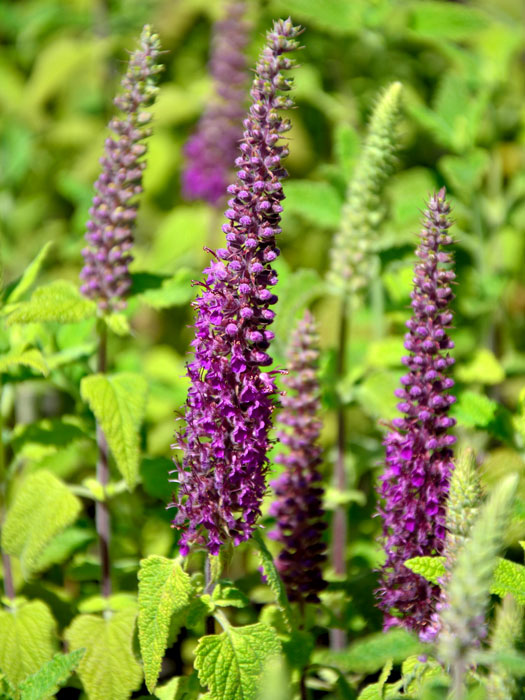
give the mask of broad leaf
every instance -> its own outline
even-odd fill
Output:
[[[469,427],[476,427],[485,428],[494,420],[498,406],[496,402],[484,395],[469,391],[464,391],[459,395],[457,403],[452,408],[452,414],[459,424]]]
[[[49,368],[41,352],[35,348],[19,351],[14,350],[4,355],[0,356],[0,373],[7,373],[11,369],[21,365],[28,367],[46,376],[49,374]]]
[[[19,557],[24,575],[28,575],[38,567],[38,559],[54,537],[76,519],[81,509],[81,504],[78,498],[70,492],[66,485],[50,472],[46,470],[40,470],[28,476],[17,491],[14,501],[8,511],[2,533],[2,547],[9,554]]]
[[[256,700],[265,667],[272,658],[280,654],[281,646],[275,632],[269,627],[261,623],[251,625],[237,628],[228,626],[222,634],[202,637],[199,641],[196,652],[195,667],[198,671],[200,682],[209,688],[211,700]]]
[[[56,650],[57,643],[56,634],[56,623],[47,605],[39,600],[27,601],[16,602],[12,609],[0,609],[0,668],[10,683],[15,685],[40,669],[40,667],[51,659]]]
[[[38,671],[20,684],[19,689],[21,693],[20,700],[43,700],[55,695],[60,684],[67,680],[80,661],[84,653],[84,649],[80,649],[65,655],[63,654],[58,654],[50,661]]]
[[[275,566],[272,556],[267,547],[260,532],[261,531],[255,530],[252,536],[258,549],[262,570],[268,584],[275,595],[277,603],[282,613],[286,625],[289,631],[293,629],[292,617],[292,613],[283,582]]]
[[[87,401],[97,420],[101,426],[120,473],[126,481],[129,489],[133,489],[138,479],[140,449],[139,444],[139,430],[144,416],[146,404],[147,383],[141,375],[130,373],[121,373],[112,375],[96,374],[84,378],[81,383],[81,394],[83,399]]]
[[[446,559],[444,556],[420,556],[409,559],[404,562],[404,565],[413,572],[422,576],[428,581],[435,584],[439,584],[438,578],[439,579],[446,575],[445,563]]]
[[[162,309],[184,304],[186,304],[195,296],[195,291],[192,286],[192,281],[196,275],[191,269],[180,268],[174,276],[163,281],[159,288],[149,289],[140,295],[141,300],[156,309]]]
[[[92,615],[78,615],[64,634],[72,650],[85,648],[85,653],[78,667],[78,674],[90,700],[127,700],[133,691],[140,687],[142,680],[142,669],[132,651],[132,643],[136,617],[136,607],[130,607],[102,618]]]
[[[203,697],[200,693],[200,686],[196,673],[186,676],[172,678],[169,682],[162,686],[155,689],[155,697],[161,700],[194,700],[198,697]]]
[[[399,663],[410,656],[420,654],[424,649],[424,645],[413,635],[402,629],[393,629],[385,633],[377,633],[353,643],[344,651],[320,651],[314,657],[314,661],[336,666],[346,672],[354,672],[367,674],[376,672],[391,660],[394,664]]]
[[[166,650],[169,630],[172,617],[184,613],[190,605],[193,588],[189,575],[184,572],[178,562],[157,555],[141,561],[139,575],[139,614],[138,618],[139,638],[146,682],[149,692],[153,693],[160,670],[162,659]]]
[[[82,296],[74,284],[63,280],[58,280],[50,284],[36,289],[33,293],[30,300],[8,307],[8,313],[7,324],[52,321],[66,323],[77,322],[96,316],[96,304]]]

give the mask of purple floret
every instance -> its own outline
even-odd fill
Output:
[[[414,289],[411,293],[413,316],[407,323],[408,330],[404,345],[411,354],[401,359],[410,371],[401,378],[402,387],[395,392],[401,400],[397,407],[405,416],[392,421],[393,428],[386,438],[386,467],[378,490],[382,501],[379,512],[383,520],[383,531],[386,560],[381,572],[380,606],[385,613],[385,628],[398,625],[424,633],[431,620],[439,595],[439,588],[408,569],[404,564],[408,558],[441,554],[444,545],[446,501],[453,456],[452,446],[456,439],[449,433],[456,421],[447,414],[455,398],[447,392],[455,382],[448,376],[454,360],[447,352],[455,346],[446,333],[454,318],[449,308],[454,296],[450,286],[455,277],[452,267],[452,256],[445,250],[453,243],[448,231],[451,224],[449,218],[450,206],[446,203],[444,188],[431,198],[424,214],[424,226],[416,254],[420,261],[415,267]]]
[[[246,9],[244,2],[234,1],[226,8],[226,18],[215,24],[210,70],[214,82],[215,94],[202,116],[193,135],[189,139],[185,148],[186,163],[183,175],[183,195],[187,200],[202,199],[214,206],[221,204],[225,199],[235,159],[239,152],[239,145],[243,134],[242,121],[245,111],[246,84],[248,76],[244,51],[249,39],[248,25],[243,19]]]
[[[285,471],[272,485],[277,498],[270,507],[270,514],[276,518],[276,529],[267,535],[284,546],[276,559],[276,564],[287,590],[289,600],[301,602],[319,603],[319,594],[327,585],[323,578],[322,567],[326,559],[326,546],[322,539],[326,524],[322,507],[323,488],[318,468],[321,463],[321,449],[318,443],[321,426],[318,416],[320,408],[317,362],[319,355],[315,322],[311,314],[307,312],[293,333],[288,356],[288,374],[282,380],[288,393],[282,398],[283,408],[279,414],[278,421],[282,428],[278,433],[278,441],[288,447],[287,454],[279,454],[275,461],[285,466]]]
[[[260,512],[260,504],[266,488],[268,436],[276,391],[273,372],[260,371],[273,362],[267,351],[274,334],[269,328],[275,314],[270,307],[278,300],[273,290],[278,278],[270,263],[280,254],[274,238],[280,233],[281,202],[284,198],[281,181],[287,174],[281,163],[288,153],[286,145],[276,145],[282,134],[289,130],[291,124],[279,115],[278,110],[291,108],[293,101],[277,93],[291,89],[291,81],[282,76],[281,71],[291,68],[294,62],[282,55],[297,48],[300,29],[289,20],[275,22],[257,66],[251,93],[252,105],[244,124],[245,129],[237,161],[238,181],[227,188],[231,197],[225,215],[228,221],[223,227],[226,237],[226,248],[217,250],[200,285],[203,291],[193,304],[198,314],[195,322],[194,357],[186,369],[191,382],[185,409],[186,426],[177,436],[175,447],[182,451],[182,459],[177,462],[178,496],[170,505],[179,509],[172,525],[182,530],[180,542],[181,552],[187,554],[191,544],[206,547],[211,554],[217,554],[221,545],[231,538],[236,545],[249,538]]]
[[[86,296],[97,301],[101,311],[106,312],[125,308],[124,298],[132,284],[128,269],[132,258],[130,251],[133,245],[133,229],[137,213],[136,197],[142,192],[142,175],[146,165],[143,159],[147,148],[141,141],[151,135],[151,114],[143,109],[152,104],[156,96],[155,77],[163,68],[156,63],[161,49],[158,36],[151,33],[150,26],[145,26],[140,37],[140,48],[131,55],[127,72],[122,81],[123,93],[115,98],[114,103],[124,113],[124,117],[112,119],[108,127],[116,134],[116,138],[108,137],[105,142],[105,155],[101,158],[102,172],[95,184],[96,193],[89,211],[86,238],[88,245],[82,252],[85,263],[80,275],[82,281],[81,292]]]

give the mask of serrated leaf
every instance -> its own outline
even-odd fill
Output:
[[[85,648],[85,653],[78,667],[78,674],[90,700],[127,700],[133,691],[140,687],[142,680],[142,669],[132,651],[132,643],[137,612],[135,607],[129,607],[121,611],[102,617],[91,615],[78,615],[64,634],[72,650]]]
[[[28,575],[38,567],[38,559],[53,538],[76,519],[81,509],[81,504],[78,498],[72,494],[65,484],[50,472],[46,470],[40,470],[28,476],[17,491],[14,501],[8,511],[2,533],[2,547],[9,554],[19,557],[24,575]]]
[[[10,683],[16,685],[30,674],[35,673],[44,664],[52,658],[57,646],[56,631],[56,623],[47,605],[41,601],[36,600],[28,602],[23,601],[8,610],[0,609],[0,668]]]
[[[196,275],[192,270],[185,268],[180,268],[173,277],[163,280],[161,286],[157,288],[147,290],[139,296],[144,302],[156,309],[162,309],[183,304],[187,304],[194,296],[195,292],[192,286],[192,281]]]
[[[199,641],[196,651],[195,667],[198,672],[201,683],[209,688],[211,700],[255,700],[265,667],[271,658],[280,654],[281,646],[275,632],[262,622],[238,628],[228,626],[222,634],[202,637]]]
[[[139,614],[138,621],[140,648],[144,665],[146,684],[150,693],[154,691],[167,644],[169,630],[172,616],[183,614],[190,605],[193,588],[189,575],[183,571],[178,562],[159,556],[152,556],[141,561],[139,573]]]
[[[383,633],[377,633],[355,642],[343,651],[326,651],[318,652],[313,659],[317,662],[335,666],[346,672],[371,673],[378,671],[390,660],[395,664],[401,662],[410,656],[420,654],[425,646],[413,635],[402,629],[393,629]]]
[[[130,373],[120,373],[111,375],[97,374],[86,377],[81,381],[81,395],[88,403],[103,431],[118,468],[130,490],[136,485],[138,478],[140,449],[139,444],[139,430],[145,413],[147,389],[147,382],[141,375]]]
[[[439,584],[438,578],[439,579],[446,575],[445,565],[446,557],[442,556],[422,556],[409,559],[404,562],[404,565],[413,572],[422,576],[428,581],[435,584]]]
[[[80,649],[65,655],[63,654],[58,654],[50,661],[38,671],[20,684],[19,689],[21,693],[20,700],[43,700],[54,695],[58,690],[58,685],[67,680],[80,661],[84,653],[84,649]]]
[[[45,244],[34,259],[25,270],[20,278],[7,293],[6,299],[6,303],[13,303],[18,302],[25,293],[35,282],[45,259],[53,243],[51,240]]]
[[[96,316],[96,302],[83,298],[75,285],[65,280],[58,280],[50,284],[36,289],[33,293],[29,301],[20,303],[8,308],[7,324],[53,321],[68,323],[78,322]]]
[[[337,228],[340,223],[343,202],[337,191],[329,183],[321,181],[292,180],[285,183],[284,190],[286,197],[286,211],[296,213],[314,225],[330,228]]]
[[[39,372],[45,376],[48,376],[49,372],[49,368],[41,352],[35,348],[22,351],[12,351],[4,355],[0,356],[0,373],[7,373],[9,369],[20,365],[26,366]]]
[[[233,607],[242,608],[249,605],[249,600],[244,593],[233,585],[231,581],[223,580],[218,582],[213,591],[212,600],[215,605],[219,607]]]
[[[128,319],[124,314],[120,313],[112,313],[104,315],[103,319],[109,329],[116,334],[120,336],[125,336],[130,334],[131,330]]]
[[[494,574],[493,581],[491,587],[491,593],[504,597],[508,593],[512,594],[518,603],[525,606],[525,566],[519,564],[502,558],[499,558]]]
[[[275,595],[277,604],[283,615],[286,626],[290,632],[293,628],[292,613],[291,608],[288,600],[285,587],[279,574],[275,566],[272,556],[267,547],[259,530],[254,530],[252,537],[257,546],[261,565],[263,573],[269,586]]]
[[[476,427],[485,428],[494,420],[498,406],[496,402],[486,396],[469,391],[464,391],[459,395],[457,403],[453,405],[451,413],[454,418],[458,421],[458,424],[470,427]]]

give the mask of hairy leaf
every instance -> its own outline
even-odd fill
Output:
[[[261,566],[267,582],[275,595],[277,603],[282,613],[286,625],[289,631],[293,629],[292,617],[292,613],[283,582],[276,568],[271,554],[266,546],[261,534],[258,530],[255,530],[252,536],[258,548]]]
[[[58,280],[50,284],[37,288],[33,293],[29,301],[19,303],[13,307],[9,307],[8,312],[7,324],[52,321],[66,323],[77,322],[96,316],[96,305],[93,301],[83,298],[75,285],[65,280]]]
[[[44,664],[52,658],[57,646],[56,631],[56,624],[50,610],[46,604],[39,600],[29,601],[16,601],[13,609],[0,609],[0,669],[11,684],[16,685],[29,675],[34,673]]]
[[[35,348],[20,351],[14,350],[4,355],[0,356],[0,373],[7,373],[10,369],[20,365],[28,367],[46,376],[49,374],[49,368],[41,352]]]
[[[139,460],[139,429],[144,416],[146,403],[147,383],[141,375],[130,373],[120,373],[112,375],[96,374],[84,378],[81,383],[81,395],[88,403],[103,431],[118,468],[125,480],[129,489],[133,489],[138,480]]]
[[[422,576],[428,581],[435,584],[439,583],[438,579],[442,577],[446,574],[445,565],[446,558],[443,556],[420,556],[409,559],[403,563],[404,565],[413,572]]]
[[[491,588],[491,592],[503,598],[508,593],[512,594],[518,603],[525,606],[525,566],[502,558],[500,558],[496,567]]]
[[[132,643],[136,617],[136,607],[130,607],[103,617],[91,615],[78,615],[64,634],[72,650],[85,648],[85,653],[78,667],[78,674],[90,700],[127,700],[132,692],[140,687],[142,680],[142,669],[132,651]]]
[[[67,680],[80,661],[84,653],[82,648],[68,654],[58,654],[50,661],[38,671],[20,684],[19,689],[21,693],[21,700],[44,700],[57,692],[60,684]]]
[[[209,688],[211,700],[254,700],[257,696],[262,675],[269,660],[280,653],[281,646],[275,632],[269,626],[260,623],[237,628],[228,626],[222,634],[202,637],[199,641],[196,652],[195,668],[197,669],[201,683]]]
[[[17,491],[14,501],[8,511],[2,533],[2,547],[7,553],[19,557],[24,575],[28,575],[38,567],[38,559],[53,538],[76,519],[81,509],[81,504],[78,498],[70,492],[66,485],[49,471],[41,470],[28,476]]]
[[[139,638],[146,682],[149,692],[153,693],[160,670],[162,658],[166,649],[171,620],[173,616],[185,612],[190,605],[193,588],[189,575],[184,572],[178,562],[159,556],[152,556],[141,561],[139,575],[139,614],[138,618]]]

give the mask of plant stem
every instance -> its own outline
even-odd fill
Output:
[[[211,595],[215,587],[215,584],[212,579],[211,563],[210,556],[212,556],[208,553],[206,554],[204,570],[205,576],[205,580],[204,593]],[[215,619],[213,615],[209,615],[211,616],[206,617],[205,624],[205,632],[207,635],[211,635],[215,634]]]
[[[96,526],[98,538],[101,563],[101,592],[104,597],[109,597],[112,591],[109,547],[110,541],[110,517],[108,504],[105,500],[96,502]],[[109,459],[107,441],[97,420],[96,432],[97,436],[98,456],[96,472],[97,479],[104,491],[109,481]],[[107,328],[104,322],[100,322],[98,327],[99,337],[98,362],[97,369],[99,373],[105,373],[107,368]]]
[[[3,523],[6,494],[6,477],[5,456],[3,440],[3,411],[2,390],[0,386],[0,523]],[[3,580],[5,596],[11,600],[15,597],[15,592],[12,574],[11,561],[9,555],[2,551]]]
[[[339,506],[334,510],[333,529],[332,563],[336,576],[345,577],[346,570],[347,518],[346,510],[343,506]],[[345,492],[347,485],[345,462],[346,422],[345,409],[342,399],[338,396],[337,421],[337,453],[334,476],[335,486],[339,493]],[[343,297],[340,310],[337,365],[336,370],[338,383],[344,378],[346,371],[346,358],[347,338],[349,326],[349,312],[347,298]],[[335,628],[330,630],[330,643],[332,650],[340,650],[346,646],[346,633],[342,629]]]

